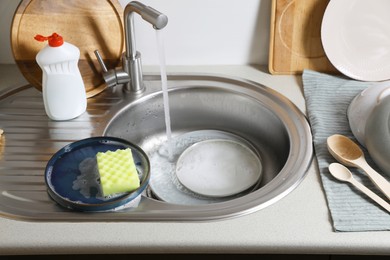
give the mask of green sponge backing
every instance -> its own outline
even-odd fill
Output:
[[[133,158],[132,153],[130,148],[125,149],[119,149],[115,151],[100,152],[96,155],[102,190],[104,196],[111,195],[117,193],[129,192],[135,190],[140,186],[140,182],[139,178]]]

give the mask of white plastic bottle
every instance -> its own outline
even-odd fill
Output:
[[[42,90],[45,110],[50,119],[57,120],[69,120],[78,117],[86,111],[87,103],[86,93],[84,83],[78,67],[78,62],[80,55],[79,49],[75,46],[64,41],[62,37],[55,32],[50,36],[46,37],[36,34],[35,39],[39,41],[48,41],[48,45],[41,49],[36,57],[36,61],[43,71],[42,80]]]

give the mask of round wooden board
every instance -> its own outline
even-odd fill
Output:
[[[87,97],[91,97],[103,91],[106,87],[101,73],[101,69],[94,54],[94,50],[99,50],[108,68],[113,68],[119,65],[124,46],[123,17],[123,9],[117,0],[58,0],[54,1],[50,0],[23,0],[18,7],[14,16],[11,28],[11,45],[14,58],[16,63],[24,76],[29,83],[39,90],[42,90],[42,72],[35,59],[37,54],[47,43],[38,42],[33,39],[36,34],[46,35],[50,35],[55,32],[63,36],[65,41],[77,46],[80,50],[80,59],[78,64],[86,89]]]

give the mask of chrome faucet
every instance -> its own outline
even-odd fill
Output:
[[[101,56],[97,50],[95,50],[95,54],[103,72],[103,77],[106,83],[109,87],[118,85],[119,84],[124,84],[125,91],[136,93],[140,93],[144,91],[143,77],[142,72],[141,54],[136,49],[136,44],[134,26],[134,14],[137,13],[146,21],[153,25],[153,27],[157,30],[164,28],[168,21],[167,16],[148,6],[136,1],[132,1],[125,7],[124,14],[125,44],[126,49],[122,56],[122,68],[117,68],[108,70],[105,65]]]

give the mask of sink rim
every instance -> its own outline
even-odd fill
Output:
[[[7,111],[0,115],[0,120],[5,131],[6,143],[3,156],[0,161],[3,166],[16,172],[15,176],[2,173],[6,178],[0,187],[0,216],[20,220],[53,222],[62,221],[76,222],[107,221],[127,222],[132,221],[206,221],[226,219],[245,215],[256,211],[276,202],[298,186],[306,175],[313,159],[313,153],[311,129],[305,115],[288,99],[278,92],[259,83],[239,78],[222,75],[210,74],[177,73],[168,75],[168,82],[174,82],[173,86],[196,81],[206,85],[212,82],[216,84],[244,84],[248,90],[256,90],[269,95],[292,111],[294,117],[286,119],[295,121],[301,126],[305,140],[305,146],[299,148],[298,155],[303,157],[304,164],[291,163],[291,167],[300,171],[299,177],[284,182],[278,195],[264,202],[256,199],[259,194],[269,192],[269,184],[282,177],[286,174],[283,167],[280,174],[269,183],[258,190],[245,196],[252,201],[242,201],[243,197],[234,199],[236,203],[232,206],[229,202],[216,203],[211,205],[192,206],[174,205],[167,208],[164,202],[157,201],[143,196],[140,203],[143,207],[119,212],[91,213],[86,214],[70,211],[56,206],[54,201],[50,200],[44,185],[42,176],[46,165],[46,160],[22,162],[34,167],[34,172],[28,176],[14,168],[15,162],[9,164],[5,159],[8,150],[19,149],[20,141],[15,137],[19,136],[30,145],[19,155],[14,152],[13,157],[17,156],[25,160],[26,153],[33,158],[45,158],[50,154],[67,144],[85,138],[102,135],[114,116],[124,109],[132,101],[134,105],[148,95],[157,95],[161,90],[149,82],[155,82],[160,80],[159,74],[149,74],[144,77],[147,87],[146,91],[140,95],[134,96],[123,93],[122,88],[118,87],[107,90],[89,100],[87,112],[74,120],[59,122],[54,122],[47,119],[42,104],[42,95],[31,86],[24,86],[0,92],[0,106],[7,107]],[[21,190],[26,197],[17,199],[13,193],[9,194],[7,198],[3,198],[7,193],[8,178],[11,183],[17,181],[23,185],[17,186],[8,185]],[[22,106],[20,102],[12,102],[18,98],[30,100]],[[16,119],[25,127],[14,130]],[[25,192],[25,186],[30,183],[35,187]],[[300,136],[299,131],[293,135]],[[80,131],[74,134],[75,129]]]

